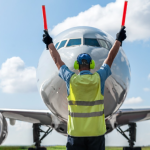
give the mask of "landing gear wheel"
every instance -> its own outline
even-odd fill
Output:
[[[45,148],[40,148],[37,150],[48,150]]]
[[[133,147],[135,148],[128,147],[124,147],[123,150],[142,150],[142,148],[140,147]]]
[[[44,148],[41,147],[39,148],[28,148],[28,150],[47,150],[47,149],[43,147]]]

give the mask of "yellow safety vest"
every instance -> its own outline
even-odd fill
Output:
[[[104,97],[101,93],[101,83],[99,74],[97,72],[91,75],[87,74],[88,75],[77,75],[75,74],[71,77],[70,82],[70,94],[68,97],[68,109],[69,113],[68,118],[68,122],[67,131],[70,136],[80,137],[84,137],[99,136],[105,134],[106,130],[105,120],[104,109]]]

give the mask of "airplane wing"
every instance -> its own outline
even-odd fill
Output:
[[[145,108],[141,109],[119,109],[116,113],[112,114],[111,118],[108,120],[107,118],[106,123],[107,126],[112,126],[110,127],[114,128],[118,126],[126,125],[130,123],[135,123],[141,121],[150,120],[150,108]]]
[[[6,118],[14,120],[18,120],[31,123],[39,123],[42,125],[44,125],[52,127],[58,132],[66,135],[67,131],[67,126],[66,121],[64,121],[58,118],[54,115],[48,110],[24,110],[4,109],[0,109],[0,113]],[[119,109],[116,113],[112,114],[110,118],[106,119],[106,125],[109,130],[110,127],[110,131],[118,126],[126,125],[130,123],[147,120],[150,120],[150,108],[147,108],[143,109]]]
[[[36,124],[34,123],[39,123],[39,124],[48,126],[53,128],[58,132],[63,133],[61,134],[66,134],[66,130],[67,130],[66,126],[66,122],[58,118],[54,115],[48,110],[24,110],[8,109],[0,109],[0,114],[1,114],[6,118],[10,119],[11,120],[17,120],[31,123]]]
[[[133,122],[137,122],[141,121],[150,120],[150,108],[147,108],[143,109],[121,109],[117,112],[117,116],[116,120],[118,125],[123,125]]]
[[[10,124],[13,125],[14,125],[16,120],[32,123],[34,128],[33,131],[34,142],[37,144],[39,144],[40,139],[39,132],[41,132],[40,127],[38,126],[43,125],[48,126],[49,128],[45,133],[41,139],[42,139],[48,135],[52,130],[53,129],[54,129],[58,132],[64,135],[67,135],[67,126],[66,122],[60,119],[55,115],[53,115],[50,111],[46,110],[25,110],[7,109],[0,109],[0,145],[4,142],[7,136],[8,132],[8,127],[6,119],[7,117],[10,121]]]
[[[0,109],[0,113],[6,118],[9,118],[10,119],[23,121],[31,123],[40,123],[44,125],[51,125],[52,123],[52,119],[50,111],[44,110],[23,110],[7,109]]]
[[[53,126],[53,124],[58,124],[60,121],[57,117],[52,114],[49,110],[26,110],[8,109],[0,109],[0,113],[6,118],[12,119],[14,120],[18,120],[31,123],[41,123],[42,125],[46,125]],[[110,119],[109,120],[117,125],[121,126],[124,125],[128,124],[132,122],[144,121],[145,120],[150,120],[150,108],[145,108],[143,109],[119,109],[116,113],[112,114]],[[108,121],[107,119],[106,122]]]

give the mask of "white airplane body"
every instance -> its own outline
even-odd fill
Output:
[[[56,66],[48,51],[44,50],[40,58],[39,63],[37,69],[37,84],[39,92],[45,104],[49,110],[44,111],[32,110],[20,110],[0,109],[0,145],[5,140],[8,132],[7,129],[7,123],[5,118],[9,118],[12,125],[15,124],[15,120],[19,120],[28,122],[39,125],[45,125],[56,130],[58,132],[64,135],[67,135],[67,128],[68,108],[67,95],[66,84],[59,76],[59,71]],[[113,63],[111,68],[112,74],[105,82],[104,103],[105,119],[106,121],[107,133],[111,132],[114,129],[120,130],[120,126],[129,124],[133,127],[136,122],[150,119],[149,112],[150,114],[150,108],[146,109],[119,109],[125,100],[127,95],[131,78],[130,65],[128,60],[121,46],[119,51]],[[93,60],[95,60],[96,66],[94,70],[91,70],[92,73],[100,69],[110,50],[115,41],[110,35],[105,32],[95,28],[82,26],[84,27],[77,27],[69,29],[61,33],[54,38],[54,44],[60,55],[62,60],[69,69],[77,74],[79,73],[73,68],[74,62],[77,58],[80,53],[86,53],[90,54]],[[131,147],[134,145],[134,140],[128,140]]]

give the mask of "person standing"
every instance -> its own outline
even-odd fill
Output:
[[[105,82],[107,78],[111,75],[111,69],[110,69],[114,59],[116,56],[122,43],[126,38],[125,26],[124,25],[116,36],[116,40],[103,64],[100,69],[93,74],[90,71],[90,69],[94,69],[95,65],[94,61],[89,54],[85,53],[79,54],[74,64],[74,68],[80,70],[78,75],[71,71],[65,64],[62,60],[58,52],[53,44],[53,41],[49,34],[47,30],[44,30],[43,41],[46,45],[59,71],[59,75],[66,83],[67,91],[68,95],[67,100],[68,98],[68,112],[69,110],[68,119],[67,131],[68,135],[67,144],[66,143],[67,150],[105,150],[105,138],[104,136],[106,132],[105,118],[104,109],[104,92]]]

